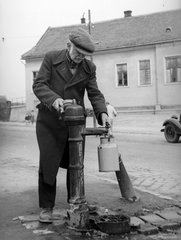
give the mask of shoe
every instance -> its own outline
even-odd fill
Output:
[[[52,223],[53,221],[53,217],[52,212],[53,214],[53,209],[51,208],[43,208],[43,209],[40,214],[39,217],[39,221],[43,223]]]

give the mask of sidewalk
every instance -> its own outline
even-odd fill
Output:
[[[159,134],[161,129],[163,128],[163,122],[171,117],[174,113],[170,115],[165,113],[163,114],[155,114],[157,115],[147,113],[139,114],[118,113],[117,117],[114,120],[114,127],[113,127],[115,134],[116,132],[133,133],[142,133],[142,134],[146,133]],[[24,122],[4,122],[0,121],[0,125],[9,126],[18,126],[31,128],[35,127],[36,123],[32,124],[31,123],[27,124]],[[86,127],[94,127],[93,123],[93,119],[92,117],[88,117],[86,121]],[[179,117],[179,114],[175,113],[175,115]],[[97,127],[101,127],[98,125],[97,123]]]
[[[118,113],[117,117],[115,118],[114,119],[113,129],[115,133],[120,132],[127,133],[131,133],[154,134],[159,134],[161,129],[163,128],[163,122],[168,119],[173,115],[163,114],[155,114],[157,115],[147,113],[141,114],[134,114]],[[87,127],[93,127],[93,119],[94,118],[91,117],[87,118]],[[177,115],[178,117],[178,114],[174,114]]]

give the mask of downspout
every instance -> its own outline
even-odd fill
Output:
[[[157,46],[155,46],[155,78],[156,76],[155,81],[156,79],[155,84],[156,98],[155,112],[156,114],[156,112],[161,110],[161,106],[158,101],[158,79],[157,64]]]

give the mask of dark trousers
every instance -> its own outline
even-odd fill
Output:
[[[39,173],[39,185],[38,189],[39,197],[39,207],[42,208],[52,208],[55,206],[56,190],[56,179],[54,184],[53,185],[53,186],[48,184],[44,182],[43,177],[43,173],[41,169],[41,165],[40,164]],[[69,202],[70,196],[70,172],[68,168],[67,170],[66,184],[67,190],[67,202]],[[85,142],[85,136],[83,136],[84,141],[83,142],[83,154],[84,156]],[[68,147],[67,150],[65,151],[68,151]]]
[[[43,174],[40,170],[39,173],[39,185],[38,189],[39,197],[39,207],[42,208],[53,208],[55,204],[56,192],[56,179],[54,184],[53,185],[53,186],[48,184],[44,182],[43,178]],[[69,200],[69,181],[69,170],[67,170],[67,179],[66,183],[67,187],[67,203]]]

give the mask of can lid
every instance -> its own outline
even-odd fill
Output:
[[[101,136],[100,138],[100,142],[103,143],[114,143],[114,137],[108,137],[106,134],[105,136]]]

